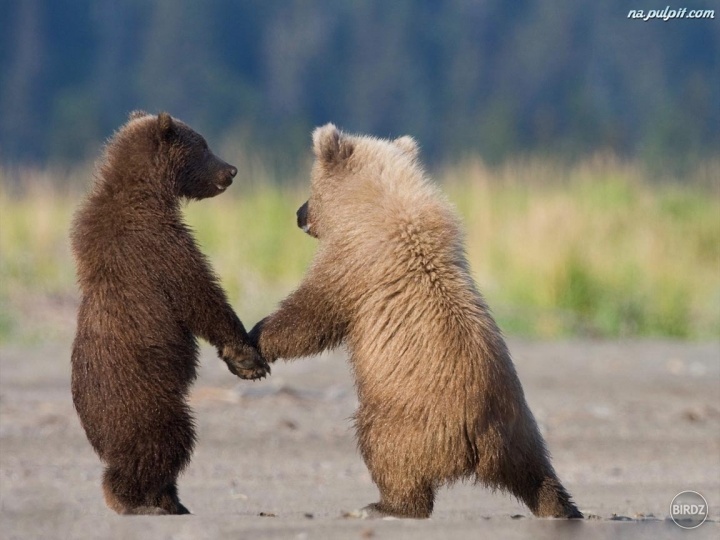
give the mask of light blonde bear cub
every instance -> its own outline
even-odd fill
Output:
[[[313,132],[314,161],[310,199],[298,210],[298,225],[319,240],[317,254],[301,286],[283,301],[279,309],[254,327],[250,335],[267,361],[312,355],[345,343],[349,349],[359,400],[355,421],[360,451],[381,494],[380,501],[365,508],[366,514],[424,518],[431,515],[436,491],[443,484],[468,478],[490,487],[504,489],[522,500],[536,516],[570,518],[583,517],[556,476],[501,334],[471,276],[464,251],[463,236],[457,214],[435,186],[429,182],[417,160],[418,147],[410,136],[391,141],[344,134],[330,123]]]

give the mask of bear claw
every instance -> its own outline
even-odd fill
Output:
[[[271,373],[270,367],[258,354],[252,356],[243,358],[233,357],[226,360],[230,372],[242,379],[251,380],[256,380],[264,378]]]

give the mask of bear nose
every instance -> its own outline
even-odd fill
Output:
[[[307,203],[305,203],[297,210],[296,214],[298,226],[301,227],[303,226],[307,219]]]
[[[233,179],[236,175],[238,171],[236,167],[231,166],[228,171],[229,176]]]

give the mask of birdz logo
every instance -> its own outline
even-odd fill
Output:
[[[708,507],[707,502],[702,495],[694,491],[685,491],[676,495],[671,503],[670,508],[671,517],[675,524],[684,529],[693,529],[699,527],[706,519],[708,515]]]

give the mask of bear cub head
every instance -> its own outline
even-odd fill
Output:
[[[415,169],[419,150],[418,145],[411,136],[403,136],[393,140],[385,140],[367,136],[355,136],[344,133],[330,123],[316,129],[313,133],[313,150],[315,158],[311,175],[311,196],[297,211],[297,224],[304,232],[320,240],[350,221],[357,218],[356,206],[366,200],[372,200],[381,182],[390,180],[394,181],[403,175],[384,174],[384,172]]]
[[[227,163],[215,155],[210,149],[203,136],[181,121],[164,112],[154,116],[139,110],[130,114],[128,123],[121,129],[108,149],[109,154],[109,170],[119,170],[127,178],[147,178],[150,170],[150,179],[163,182],[164,189],[170,189],[175,196],[195,200],[213,197],[225,191],[231,184],[237,173],[237,168]]]

